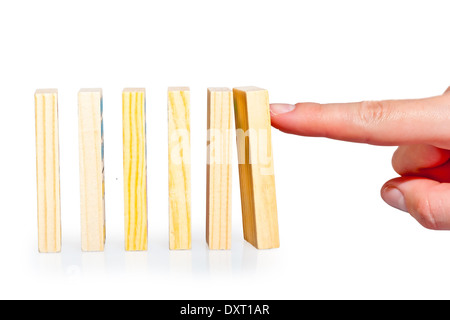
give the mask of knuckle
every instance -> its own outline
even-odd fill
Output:
[[[382,121],[385,120],[388,115],[388,103],[385,101],[362,101],[359,110],[358,117],[362,124],[368,126],[376,125]]]

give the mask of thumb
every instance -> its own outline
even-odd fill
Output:
[[[381,196],[386,203],[398,209],[408,212],[423,226],[429,229],[438,230],[450,230],[450,199],[448,196],[450,193],[450,184],[446,183],[442,183],[429,179],[417,177],[399,177],[386,182],[381,191]]]

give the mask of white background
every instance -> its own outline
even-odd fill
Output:
[[[407,214],[391,208],[380,199],[379,190],[385,181],[396,176],[389,163],[395,147],[377,147],[322,139],[291,136],[272,129],[281,243],[281,249],[258,251],[243,241],[237,166],[233,168],[233,246],[230,252],[212,252],[207,249],[205,239],[206,88],[214,86],[258,86],[268,89],[271,102],[341,102],[380,99],[417,98],[441,94],[450,85],[449,2],[445,1],[243,1],[154,1],[17,1],[0,3],[0,245],[0,298],[176,299],[343,299],[450,298],[450,232],[426,230]],[[101,87],[104,91],[104,107],[107,241],[105,253],[81,253],[80,244],[77,108],[77,91],[84,87]],[[125,253],[123,242],[122,143],[121,90],[133,86],[147,88],[148,197],[149,201],[149,251],[144,253]],[[39,254],[37,248],[37,225],[35,159],[34,90],[49,87],[59,89],[60,152],[63,247],[61,254]],[[191,91],[192,193],[193,250],[184,252],[168,252],[167,150],[167,109],[166,92],[168,86],[189,86]]]

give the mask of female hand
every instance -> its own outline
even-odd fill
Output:
[[[437,230],[450,230],[450,88],[442,95],[423,99],[406,100],[367,101],[355,103],[325,104],[310,103],[284,104],[271,104],[271,113],[272,125],[283,132],[305,136],[324,137],[346,141],[388,146],[399,146],[392,158],[393,169],[401,176],[385,182],[381,190],[381,196],[386,203],[398,209],[408,212],[424,227]]]

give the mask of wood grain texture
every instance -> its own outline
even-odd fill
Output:
[[[189,115],[190,101],[190,93],[189,88],[181,87],[172,87],[168,89],[168,123],[169,179],[169,249],[174,250],[191,249],[191,218],[190,153],[190,119]]]
[[[271,139],[271,127],[269,105],[269,99],[267,90],[254,87],[242,87],[233,89],[235,112],[236,135],[238,151],[241,200],[244,234],[244,238],[258,249],[279,248],[279,236],[274,174]]]
[[[210,249],[217,250],[227,250],[231,249],[231,184],[232,180],[231,151],[231,130],[233,103],[232,93],[230,89],[226,88],[209,88],[207,99],[207,186],[206,200],[207,202],[206,209],[206,240]]]
[[[147,242],[147,179],[146,156],[146,114],[145,89],[131,88],[123,90],[123,154],[124,176],[124,194],[125,228],[125,249],[128,251],[140,251],[147,250],[148,245]]]
[[[81,237],[82,251],[104,251],[106,232],[105,228],[104,175],[103,142],[102,93],[102,89],[81,89],[78,94],[79,122],[79,145],[80,167],[80,197],[81,219]]]
[[[38,207],[38,244],[39,252],[44,253],[61,252],[61,221],[60,198],[59,146],[58,111],[58,93],[56,89],[42,89],[35,92],[35,114],[36,136],[37,201]]]

